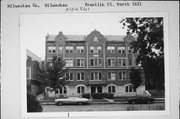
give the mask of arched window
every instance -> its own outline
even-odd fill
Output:
[[[130,84],[126,86],[125,87],[125,92],[134,92],[133,86],[134,85]]]
[[[82,93],[80,94],[85,93],[85,87],[83,86],[78,86],[77,89],[77,93]]]
[[[60,90],[60,94],[67,94],[67,87],[61,87]]]
[[[115,86],[108,86],[108,93],[115,93]]]

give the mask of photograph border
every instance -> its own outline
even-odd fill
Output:
[[[87,12],[89,13],[84,13],[86,14],[91,13],[100,13],[98,14],[105,13],[117,13],[122,14],[122,17],[161,17],[163,18],[163,22],[164,28],[163,27],[164,33],[164,52],[165,56],[164,58],[165,62],[164,67],[165,65],[165,110],[158,110],[152,111],[154,110],[143,111],[145,110],[139,111],[95,111],[89,112],[85,111],[77,112],[45,112],[47,113],[43,112],[38,113],[38,112],[35,113],[27,112],[27,99],[26,94],[28,93],[24,90],[26,90],[26,80],[22,80],[26,78],[26,53],[25,40],[22,40],[20,37],[20,43],[21,51],[20,49],[21,58],[21,87],[22,85],[21,90],[21,100],[22,116],[25,117],[69,117],[85,117],[104,116],[123,116],[128,115],[132,116],[146,115],[169,115],[170,113],[169,104],[169,54],[168,27],[168,13],[166,12],[122,12]],[[21,24],[21,20],[20,16],[25,14],[20,14],[19,17],[19,24]],[[75,14],[85,14],[81,12],[79,13],[73,13]],[[21,32],[21,27],[19,30],[20,34]],[[65,14],[63,13],[55,13],[58,14]]]

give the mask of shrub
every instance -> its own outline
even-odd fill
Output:
[[[27,95],[27,112],[42,112],[42,107],[40,103],[36,98],[35,96],[29,93]]]
[[[104,98],[113,99],[114,95],[111,93],[103,93],[103,96]]]
[[[90,99],[92,95],[93,100],[94,99],[103,99],[104,98],[113,99],[113,96],[115,95],[108,93],[94,93],[92,94],[88,93],[84,93],[86,94],[82,94],[83,99],[84,98],[86,98]]]
[[[92,95],[93,99],[103,99],[103,93],[93,93]]]
[[[82,98],[85,98],[90,99],[91,97],[90,93],[84,93],[83,95],[82,93]]]

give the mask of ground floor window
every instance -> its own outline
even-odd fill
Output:
[[[67,94],[67,87],[61,87],[60,90],[60,94]]]
[[[115,93],[115,86],[108,86],[108,93]]]
[[[83,86],[78,86],[77,89],[77,93],[85,93],[85,87]]]
[[[130,85],[125,86],[125,92],[134,92],[133,85],[130,84]]]

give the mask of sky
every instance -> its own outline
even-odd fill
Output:
[[[124,35],[126,34],[126,30],[122,28],[122,24],[120,24],[120,22],[123,18],[122,14],[118,13],[73,13],[65,14],[61,13],[63,14],[22,14],[20,17],[20,40],[26,40],[26,44],[25,44],[27,48],[28,49],[38,56],[43,60],[44,60],[45,54],[45,38],[47,34],[52,35],[56,35],[61,31],[62,31],[64,35],[86,35],[90,34],[90,32],[96,29],[97,30],[101,32],[101,34],[106,35]]]

